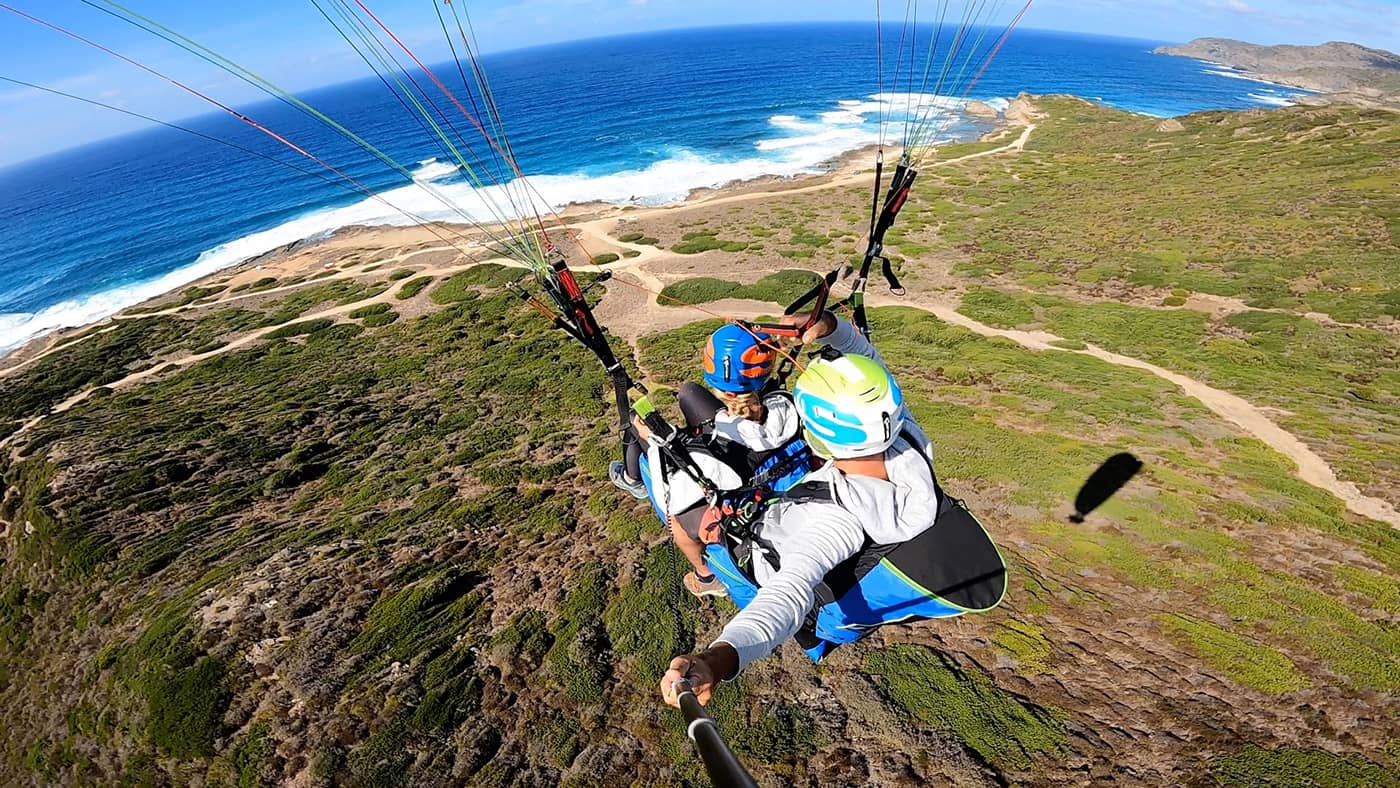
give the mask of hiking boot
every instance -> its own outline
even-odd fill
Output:
[[[690,593],[698,598],[709,596],[727,596],[728,592],[724,584],[712,575],[708,581],[701,581],[695,572],[688,572],[683,579],[683,584]]]
[[[623,461],[615,461],[610,464],[609,473],[610,479],[615,486],[631,495],[638,500],[647,500],[648,494],[644,482],[640,480],[635,481],[628,479]]]

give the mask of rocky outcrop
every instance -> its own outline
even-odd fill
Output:
[[[983,118],[996,118],[1000,116],[999,111],[994,107],[982,101],[973,100],[968,102],[965,106],[964,110],[969,116]]]
[[[1045,113],[1038,109],[1027,94],[1022,94],[1011,102],[1004,114],[1006,120],[1009,124],[1022,126],[1029,125],[1040,119],[1045,117]]]

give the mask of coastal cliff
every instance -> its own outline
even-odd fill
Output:
[[[1163,122],[1068,97],[1030,97],[1007,110],[1035,123],[946,148],[924,172],[886,247],[910,289],[903,301],[871,287],[872,322],[922,426],[937,439],[939,482],[977,511],[1008,557],[1012,587],[1002,608],[988,615],[890,626],[814,666],[791,644],[724,685],[709,706],[735,751],[766,785],[1395,785],[1400,761],[1400,530],[1356,511],[1399,501],[1400,359],[1400,201],[1392,174],[1400,117],[1348,106],[1196,113]],[[682,567],[647,505],[622,496],[606,480],[618,443],[601,368],[505,288],[528,272],[501,264],[488,246],[451,248],[422,227],[368,228],[279,251],[76,333],[0,377],[0,781],[2,785],[703,786],[707,781],[677,715],[659,706],[656,681],[671,657],[710,641],[734,610],[726,601],[699,602],[679,588]],[[775,311],[858,250],[868,179],[837,176],[730,190],[672,207],[606,209],[570,223],[614,275],[596,294],[598,319],[658,394],[695,378],[710,311],[753,316]],[[1149,469],[1088,523],[1069,527],[1060,515],[1089,465],[1128,446]]]

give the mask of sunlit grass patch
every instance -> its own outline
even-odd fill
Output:
[[[812,289],[820,279],[818,275],[809,271],[797,269],[787,269],[764,277],[755,283],[747,285],[727,280],[708,277],[699,277],[672,283],[666,286],[657,300],[662,305],[675,306],[701,304],[728,298],[744,299],[774,303],[784,307]]]
[[[1201,655],[1213,667],[1240,684],[1268,693],[1280,694],[1303,688],[1310,684],[1288,657],[1271,648],[1256,643],[1240,635],[1200,619],[1184,615],[1162,615],[1156,617],[1169,634]]]
[[[467,301],[478,297],[482,288],[498,288],[512,282],[517,282],[529,275],[526,269],[503,266],[497,264],[480,264],[449,277],[432,290],[429,296],[434,303],[445,304]]]
[[[991,640],[997,649],[1015,661],[1017,673],[1029,676],[1050,672],[1053,654],[1049,641],[1040,626],[1032,622],[1018,619],[1007,619],[999,623],[997,631]]]
[[[427,287],[433,282],[434,277],[430,276],[420,276],[408,280],[400,287],[395,296],[398,300],[406,300],[411,299]]]
[[[1396,772],[1358,756],[1344,756],[1321,750],[1284,749],[1270,750],[1248,744],[1241,751],[1215,759],[1211,775],[1216,784],[1230,788],[1251,788],[1265,784],[1277,788],[1355,788],[1359,786],[1400,786]]]
[[[612,667],[601,659],[601,654],[608,652],[607,635],[602,624],[602,618],[607,602],[610,574],[602,564],[590,563],[582,566],[569,586],[569,590],[551,628],[554,641],[545,657],[552,681],[573,700],[580,703],[600,703],[603,689],[612,676]]]
[[[866,669],[876,681],[886,698],[915,722],[953,733],[981,759],[999,768],[1028,768],[1036,756],[1054,754],[1063,746],[1065,734],[1063,724],[1055,712],[1026,705],[999,689],[984,675],[960,667],[945,656],[919,646],[895,645],[867,656]]]

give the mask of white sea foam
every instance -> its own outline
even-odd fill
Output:
[[[1282,107],[1294,106],[1295,102],[1286,97],[1278,95],[1271,95],[1251,92],[1247,94],[1249,98],[1257,102],[1268,105]]]
[[[187,284],[238,262],[245,258],[211,254],[206,252],[193,264],[170,272],[153,280],[120,287],[83,297],[54,304],[34,313],[0,313],[0,353],[7,352],[33,338],[60,328],[84,325],[106,317],[125,308]],[[299,239],[290,237],[284,243]]]
[[[420,182],[433,181],[460,173],[460,169],[458,165],[448,162],[441,162],[434,158],[418,162],[418,169],[412,172],[415,181]]]
[[[1302,93],[1307,92],[1300,88],[1295,88],[1278,82],[1249,75],[1239,71],[1225,68],[1213,68],[1209,69],[1204,69],[1201,73],[1209,74],[1237,80],[1246,81],[1278,87],[1282,87]]]
[[[0,352],[8,351],[31,338],[61,328],[86,324],[215,272],[286,245],[354,225],[408,225],[421,220],[489,222],[517,218],[517,211],[530,207],[542,211],[578,202],[597,201],[656,205],[683,199],[692,190],[763,176],[788,176],[817,172],[823,164],[842,154],[880,142],[880,119],[890,122],[890,137],[898,137],[907,111],[932,122],[933,131],[942,131],[942,123],[955,119],[966,102],[945,96],[893,93],[840,101],[837,109],[808,118],[783,113],[768,118],[772,133],[754,141],[751,155],[726,158],[678,148],[664,148],[666,157],[646,167],[602,175],[550,174],[530,176],[530,193],[518,182],[476,190],[462,178],[456,165],[433,158],[417,161],[413,182],[346,206],[313,211],[267,230],[247,235],[203,252],[193,263],[154,279],[54,305],[35,313],[0,313]],[[951,139],[940,133],[941,143]]]

